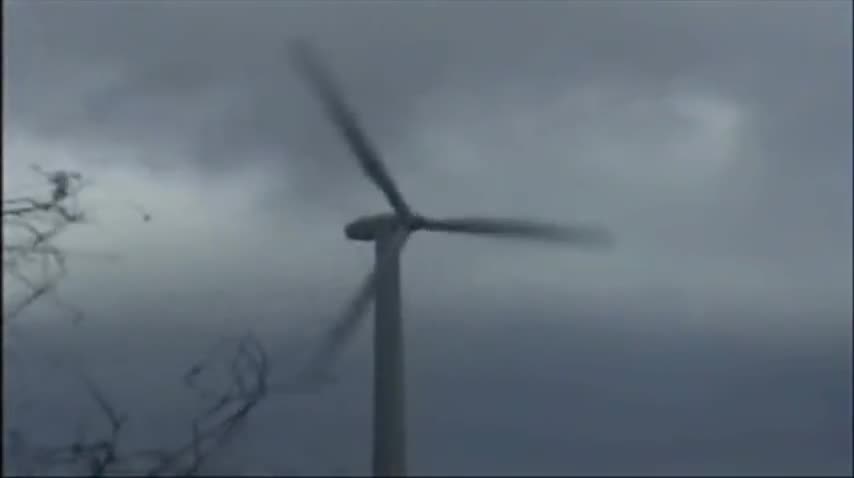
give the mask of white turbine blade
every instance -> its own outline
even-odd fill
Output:
[[[359,125],[355,115],[347,106],[331,75],[322,65],[313,49],[304,42],[296,42],[290,47],[294,63],[300,73],[311,86],[323,104],[330,118],[342,133],[359,162],[364,173],[378,186],[400,218],[405,219],[410,217],[411,212],[388,172],[377,150],[368,139]]]
[[[328,332],[324,334],[319,352],[310,366],[309,374],[324,373],[344,347],[351,341],[359,327],[365,320],[367,316],[365,313],[375,294],[377,273],[382,272],[382,268],[390,263],[389,258],[400,253],[410,233],[409,229],[401,228],[396,232],[391,244],[382,257],[377,258],[376,267],[366,277],[346,308],[341,318],[332,325]]]
[[[610,233],[602,228],[591,226],[567,226],[537,221],[507,218],[497,218],[467,217],[469,218],[435,219],[425,219],[423,223],[423,229],[434,231],[480,235],[502,238],[546,242],[560,243],[584,246],[605,247],[613,245],[613,239]]]

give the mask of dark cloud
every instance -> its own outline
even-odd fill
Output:
[[[74,331],[50,321],[51,307],[35,308],[30,333],[45,342],[29,354],[68,353],[97,373],[138,413],[173,427],[180,421],[163,408],[190,406],[169,377],[219,336],[251,327],[263,334],[276,358],[277,373],[286,374],[370,265],[370,247],[344,243],[341,227],[356,215],[384,206],[287,62],[286,42],[300,36],[320,46],[413,205],[434,214],[500,213],[605,223],[618,235],[615,252],[595,255],[425,234],[409,243],[403,265],[410,338],[414,467],[421,472],[568,473],[851,473],[851,369],[851,3],[844,2],[16,2],[4,3],[4,187],[22,185],[27,162],[72,166],[97,177],[97,189],[85,200],[98,211],[99,224],[70,233],[64,245],[119,253],[116,265],[76,259],[62,293],[89,312],[90,320]],[[247,463],[328,472],[323,466],[360,470],[366,466],[368,392],[366,337],[349,354],[342,384],[318,398],[277,400],[261,411],[250,436],[227,457],[242,471]],[[43,435],[74,428],[71,418],[43,424],[38,412],[15,415]],[[143,225],[114,204],[119,197],[146,205],[154,219]],[[31,395],[45,399],[60,395],[22,386],[13,400]],[[163,401],[134,400],[141,390],[162,390]],[[151,422],[140,436],[158,441],[165,433]],[[43,387],[73,387],[59,379]]]
[[[7,59],[10,107],[20,122],[26,118],[51,132],[112,132],[120,137],[186,143],[206,162],[214,157],[233,164],[238,154],[258,147],[277,157],[290,149],[315,148],[335,140],[318,121],[316,108],[295,83],[285,56],[285,45],[292,37],[308,37],[324,48],[364,117],[379,136],[392,143],[411,133],[410,111],[427,92],[448,89],[475,98],[523,84],[529,97],[545,99],[576,84],[613,83],[658,95],[687,83],[700,83],[757,109],[760,133],[773,154],[800,157],[805,150],[792,151],[792,143],[811,152],[820,143],[827,153],[811,161],[834,162],[851,147],[842,137],[850,128],[850,5],[838,1],[814,5],[787,3],[598,5],[593,3],[533,2],[524,6],[496,3],[406,5],[380,2],[355,5],[299,2],[200,5],[196,3],[126,5],[89,2],[75,5],[13,3],[9,8]],[[54,97],[49,106],[33,100],[47,93]],[[189,115],[197,122],[193,126],[178,122]],[[169,132],[178,125],[180,137]]]
[[[596,157],[602,148],[584,153],[583,146],[592,136],[632,143],[677,141],[691,134],[684,128],[713,126],[683,115],[666,118],[668,97],[711,96],[711,106],[729,103],[737,109],[742,147],[731,154],[746,157],[719,186],[768,231],[803,222],[802,230],[844,237],[850,228],[851,87],[850,5],[838,1],[809,6],[795,3],[671,3],[614,5],[587,3],[534,2],[522,6],[500,3],[399,5],[392,3],[347,4],[298,2],[200,5],[196,3],[110,4],[90,2],[76,5],[12,3],[8,10],[6,104],[11,123],[51,139],[114,141],[145,151],[133,157],[166,167],[180,156],[207,170],[233,170],[260,159],[279,168],[308,201],[334,208],[337,204],[327,191],[366,190],[340,141],[305,88],[295,77],[285,56],[286,43],[295,36],[309,38],[324,50],[365,123],[390,158],[392,170],[405,182],[409,171],[423,178],[426,169],[442,168],[445,182],[453,173],[447,166],[462,161],[460,147],[473,146],[474,161],[491,170],[480,181],[498,182],[491,174],[511,176],[504,166],[523,161],[541,169],[556,153]],[[668,175],[673,164],[656,165],[654,155],[681,154],[659,150],[617,150],[626,175]],[[618,204],[627,197],[577,168],[567,171],[542,171],[514,178],[520,190],[531,190],[542,175],[565,174],[572,190],[594,182]],[[592,117],[573,103],[558,109],[562,97],[598,89],[608,98]],[[524,141],[524,160],[514,155],[512,125],[522,113],[535,129]],[[450,137],[457,149],[432,151]],[[686,203],[686,199],[667,197],[667,203]],[[444,139],[430,132],[445,126]],[[764,235],[755,249],[768,248]],[[464,188],[475,178],[459,177]],[[814,243],[814,239],[798,237],[797,243]],[[777,231],[774,242],[786,239]],[[714,143],[697,147],[720,148]]]

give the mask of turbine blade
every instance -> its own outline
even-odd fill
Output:
[[[384,194],[392,207],[401,219],[409,219],[411,212],[388,172],[377,150],[368,139],[359,125],[355,115],[347,106],[330,72],[323,67],[315,51],[305,42],[294,42],[290,48],[294,64],[301,75],[312,88],[323,104],[330,118],[343,135],[359,162],[362,170],[379,188]]]
[[[570,244],[583,246],[606,247],[613,245],[613,239],[610,233],[603,228],[592,226],[567,226],[544,222],[520,219],[506,218],[467,217],[463,218],[441,219],[425,219],[423,223],[424,229],[433,231],[491,236],[501,238]]]
[[[324,374],[333,363],[342,349],[351,341],[359,327],[365,320],[367,316],[365,312],[375,295],[377,274],[382,272],[384,267],[391,263],[388,259],[400,253],[410,233],[407,228],[401,228],[396,231],[391,244],[383,256],[377,258],[377,265],[366,277],[357,291],[348,304],[340,319],[324,334],[319,351],[310,365],[308,373],[311,375]]]

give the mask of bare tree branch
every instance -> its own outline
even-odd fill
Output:
[[[81,374],[84,385],[91,399],[96,403],[101,414],[110,426],[107,435],[89,441],[80,439],[65,447],[43,449],[37,453],[39,463],[45,466],[65,465],[84,469],[92,476],[101,476],[125,472],[148,476],[190,476],[198,474],[208,459],[232,440],[243,427],[249,414],[267,395],[267,382],[269,377],[270,365],[266,351],[254,335],[248,334],[238,340],[227,365],[230,375],[230,384],[216,396],[211,396],[209,391],[204,394],[205,401],[209,403],[192,418],[188,440],[173,449],[153,449],[126,451],[122,449],[120,438],[127,420],[127,415],[120,413],[101,390],[92,381]],[[214,364],[211,360],[207,360],[199,366],[200,373]]]
[[[77,373],[88,396],[107,425],[107,430],[94,438],[88,439],[82,431],[71,444],[57,447],[34,447],[33,460],[36,464],[47,467],[61,466],[80,470],[92,476],[127,474],[151,476],[188,476],[200,474],[212,456],[230,443],[244,429],[249,414],[272,393],[276,394],[315,391],[323,383],[314,376],[300,376],[296,380],[270,387],[271,364],[266,350],[254,334],[248,333],[243,336],[224,340],[215,345],[204,359],[192,366],[182,377],[183,384],[201,400],[203,405],[190,421],[187,440],[169,449],[126,450],[124,437],[129,419],[110,399],[103,389],[84,373]],[[71,225],[81,223],[85,217],[74,200],[84,184],[79,173],[60,171],[48,172],[34,166],[35,171],[46,178],[50,185],[49,198],[43,200],[32,197],[3,199],[3,274],[24,288],[23,297],[3,313],[4,325],[41,299],[49,298],[58,306],[72,311],[76,322],[82,318],[82,312],[61,301],[56,291],[59,283],[67,276],[66,251],[54,245],[57,237]],[[228,376],[226,386],[206,387],[201,382],[203,377],[214,372],[217,366]],[[145,222],[150,220],[150,213],[135,205]],[[6,241],[14,231],[18,234],[15,240]]]
[[[65,254],[52,243],[69,225],[82,221],[83,212],[68,205],[69,199],[76,197],[82,187],[81,174],[62,171],[47,173],[39,168],[34,169],[47,177],[51,185],[49,199],[41,200],[34,197],[3,199],[3,274],[16,281],[27,290],[23,298],[18,301],[8,311],[4,311],[4,322],[14,319],[39,299],[55,290],[60,280],[67,274]],[[36,278],[24,271],[25,264],[40,264],[40,277]],[[46,221],[50,222],[47,227],[38,225]],[[80,314],[75,310],[73,314],[77,320]],[[63,305],[61,301],[54,300],[57,305]],[[18,237],[13,236],[15,230],[19,232]]]

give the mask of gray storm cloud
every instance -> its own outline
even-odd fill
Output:
[[[56,346],[86,356],[91,341],[114,344],[130,324],[141,324],[158,347],[197,323],[213,324],[191,342],[250,325],[268,331],[279,352],[333,315],[371,263],[371,248],[343,241],[342,225],[359,215],[386,208],[287,61],[287,41],[305,37],[320,47],[409,200],[422,212],[441,216],[484,213],[599,223],[614,229],[619,248],[604,255],[422,234],[406,247],[404,288],[415,329],[426,331],[414,351],[415,386],[451,409],[455,400],[445,390],[462,387],[460,412],[481,435],[498,419],[521,394],[506,389],[539,386],[555,400],[540,399],[543,409],[558,410],[573,396],[579,409],[603,420],[597,437],[586,436],[570,418],[560,422],[573,446],[592,457],[577,469],[601,471],[609,449],[630,468],[656,471],[655,461],[676,453],[673,469],[729,470],[720,466],[740,452],[720,443],[749,435],[746,426],[729,429],[697,418],[710,406],[724,422],[741,421],[779,440],[743,463],[759,470],[776,470],[795,442],[824,443],[799,454],[802,470],[823,460],[851,470],[843,426],[850,423],[850,387],[842,376],[850,372],[850,327],[852,274],[851,5],[846,2],[210,2],[5,2],[4,6],[4,191],[23,190],[34,182],[27,164],[75,168],[96,181],[81,197],[98,221],[63,238],[70,250],[115,252],[119,261],[77,258],[63,292],[88,310],[103,332]],[[421,454],[424,470],[484,469],[524,470],[532,461],[490,461],[488,452],[468,460],[443,441],[441,426],[427,424],[425,404],[420,406],[424,447],[449,460],[444,469]],[[499,441],[492,450],[525,448],[548,471],[566,469],[557,435],[531,430],[533,442]],[[653,434],[644,451],[627,443],[631,428],[606,419],[614,409],[595,404],[597,395],[628,406],[621,419]],[[655,396],[691,402],[673,418],[651,412]],[[348,424],[362,423],[356,403],[340,418],[330,404],[294,406],[332,414]],[[542,378],[569,362],[595,364],[567,380]],[[508,437],[544,417],[522,411],[502,429]],[[454,363],[469,347],[485,353],[470,370]],[[722,390],[751,383],[754,376],[746,406]],[[667,364],[667,354],[687,354],[698,371]],[[154,215],[151,223],[140,222],[128,203],[141,203]],[[794,389],[801,390],[768,412],[762,405]],[[336,429],[330,417],[314,439],[315,446]],[[708,379],[714,401],[689,390]],[[667,436],[680,433],[684,444],[668,453]],[[508,352],[512,337],[522,335],[518,356]],[[705,435],[678,428],[694,419]],[[529,333],[520,318],[548,327]],[[441,360],[434,357],[444,346],[456,351]],[[791,417],[799,407],[812,410],[798,421]],[[739,353],[723,359],[737,336]],[[161,360],[165,368],[179,361],[177,353]],[[730,381],[725,371],[742,367],[743,373]],[[483,401],[496,401],[495,408],[476,411]],[[138,337],[140,355],[148,343]]]
[[[284,55],[286,42],[295,37],[307,37],[325,48],[346,82],[356,104],[385,140],[408,136],[413,107],[431,91],[452,90],[471,97],[495,91],[521,90],[529,101],[551,101],[555,93],[586,84],[609,84],[650,97],[670,94],[684,84],[715,91],[757,110],[761,135],[778,142],[843,149],[839,136],[850,123],[847,57],[848,49],[846,5],[831,3],[818,7],[795,4],[661,4],[612,7],[590,3],[529,2],[526,6],[493,3],[464,5],[371,3],[355,5],[305,2],[199,5],[192,4],[107,5],[95,2],[79,6],[35,5],[14,2],[9,6],[10,26],[7,60],[10,64],[9,110],[54,132],[87,130],[146,140],[136,129],[142,125],[161,134],[181,125],[182,138],[163,136],[158,142],[212,143],[201,161],[211,161],[221,146],[220,162],[238,151],[264,148],[277,157],[296,143],[328,142],[315,107],[295,82]],[[51,94],[50,105],[30,100]]]
[[[11,4],[7,109],[12,122],[37,136],[70,141],[118,142],[134,149],[131,159],[166,168],[175,161],[190,161],[200,172],[238,170],[260,159],[281,172],[283,188],[303,192],[305,206],[339,210],[351,192],[367,199],[371,193],[304,87],[297,82],[285,57],[286,42],[295,37],[309,38],[325,49],[364,119],[389,155],[392,168],[416,203],[451,213],[461,208],[610,220],[630,244],[646,241],[660,253],[746,257],[806,274],[834,267],[850,236],[850,107],[850,71],[843,67],[850,52],[843,6],[832,3],[817,9],[795,4],[726,6],[722,4],[610,6],[556,3],[460,5],[320,4],[291,2],[199,7],[192,4],[85,5],[69,6]],[[271,199],[270,208],[293,207]],[[365,212],[380,205],[362,201]],[[809,260],[798,252],[810,247]]]

